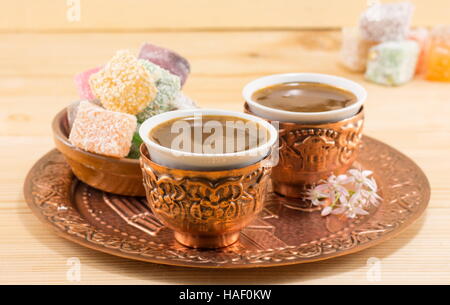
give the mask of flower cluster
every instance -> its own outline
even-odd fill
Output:
[[[375,180],[372,176],[372,171],[366,170],[351,169],[346,174],[337,176],[332,175],[326,180],[316,186],[309,191],[308,198],[314,206],[324,206],[321,213],[323,217],[330,214],[343,214],[350,218],[354,218],[358,215],[366,215],[369,213],[365,210],[371,205],[375,205],[382,199],[377,193],[377,185]]]

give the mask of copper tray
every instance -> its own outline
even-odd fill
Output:
[[[60,236],[92,249],[135,260],[172,265],[194,267],[245,268],[275,266],[311,262],[353,253],[378,244],[396,235],[418,218],[427,206],[430,194],[429,182],[419,167],[407,157],[386,144],[368,137],[364,137],[362,151],[357,161],[363,168],[373,170],[380,188],[380,194],[384,200],[378,207],[371,210],[369,215],[351,220],[343,220],[335,216],[322,217],[318,211],[297,200],[289,200],[272,194],[259,218],[242,231],[239,241],[230,247],[217,250],[195,250],[180,245],[174,240],[172,232],[160,223],[146,206],[145,198],[120,196],[93,189],[75,178],[64,158],[56,149],[49,152],[35,164],[27,176],[24,187],[26,201],[36,216],[55,230]]]

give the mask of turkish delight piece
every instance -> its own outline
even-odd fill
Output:
[[[406,2],[397,2],[395,3],[383,3],[385,4],[377,3],[372,5],[361,15],[359,24],[362,36],[367,40],[381,42],[386,41],[401,40],[406,39],[411,22],[414,7],[412,3]]]
[[[429,39],[429,33],[428,29],[424,28],[414,28],[409,31],[408,38],[410,40],[414,40],[418,43],[420,50],[418,59],[416,67],[416,74],[422,74],[425,70],[425,60],[428,47]]]
[[[368,53],[370,48],[377,43],[364,39],[360,34],[358,28],[352,27],[344,27],[342,30],[342,41],[340,53],[340,60],[343,65],[347,68],[352,71],[359,72],[364,72],[366,67]]]
[[[89,83],[89,79],[91,75],[98,72],[101,68],[102,67],[97,67],[78,74],[74,77],[76,88],[81,99],[88,100],[92,100],[95,98],[94,94],[93,94]]]
[[[427,53],[425,78],[429,80],[438,81],[450,81],[450,26],[440,26],[432,30],[430,38],[430,41]]]
[[[194,101],[183,93],[184,92],[179,92],[177,96],[175,98],[171,103],[173,109],[179,110],[188,109],[193,109],[198,108],[198,107]]]
[[[184,84],[190,72],[190,66],[188,61],[184,58],[178,54],[168,49],[148,43],[146,43],[141,47],[138,58],[147,60],[169,71],[173,74],[179,76],[181,81],[181,86]]]
[[[74,119],[75,120],[77,113],[79,105],[81,101],[77,101],[72,103],[67,107],[67,116],[69,127],[69,131],[72,127]],[[91,100],[90,102],[98,106],[101,106],[101,104],[99,100]]]
[[[113,58],[100,70],[96,73],[90,76],[90,86],[95,97],[99,99],[104,108],[114,111],[122,112],[135,115],[147,107],[156,98],[157,90],[153,77],[140,60],[139,60],[127,50],[123,50],[117,52]]]
[[[172,73],[156,64],[144,59],[139,59],[139,61],[148,71],[153,77],[155,81],[157,92],[156,96],[153,102],[147,106],[144,110],[137,114],[138,122],[142,123],[144,121],[148,118],[157,114],[168,111],[173,109],[171,103],[171,102],[177,95],[181,89],[180,78]]]
[[[81,101],[69,136],[69,141],[75,146],[86,151],[112,157],[122,158],[129,154],[132,138],[137,126],[136,117],[125,113],[117,112],[106,110],[87,101]]]
[[[394,41],[382,43],[371,48],[369,52],[367,67],[365,75],[366,79],[379,84],[395,86],[396,85],[400,85],[411,80],[414,74],[419,53],[419,47],[416,41],[409,40],[404,41]]]

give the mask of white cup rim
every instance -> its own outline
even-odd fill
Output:
[[[182,156],[199,157],[238,157],[248,155],[259,151],[270,150],[277,140],[278,136],[278,131],[267,121],[259,117],[244,113],[232,111],[208,108],[200,108],[196,109],[189,109],[169,111],[154,116],[149,118],[142,123],[139,129],[139,135],[145,144],[153,148],[166,153],[176,153]],[[244,119],[258,123],[264,127],[269,133],[269,139],[263,144],[248,150],[238,151],[240,152],[220,153],[217,154],[213,153],[203,153],[187,152],[168,148],[157,143],[150,139],[149,136],[150,131],[161,123],[168,120],[190,116],[195,114],[200,113],[203,115],[217,115],[230,116]]]
[[[329,117],[334,116],[338,116],[350,111],[357,113],[364,103],[367,97],[367,91],[359,84],[346,78],[327,74],[317,73],[284,73],[280,74],[274,74],[258,78],[246,84],[241,92],[244,99],[251,107],[271,113],[275,116],[283,117],[284,116],[296,117],[300,122],[302,118],[311,118],[320,115],[325,115]],[[253,93],[260,89],[264,88],[268,86],[288,82],[296,82],[294,81],[307,82],[313,82],[327,84],[350,91],[355,95],[357,99],[356,103],[340,109],[320,112],[296,112],[277,109],[262,105],[253,100],[252,97]]]

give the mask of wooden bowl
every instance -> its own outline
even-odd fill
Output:
[[[143,184],[142,173],[138,159],[118,158],[113,158],[88,152],[80,149],[72,145],[68,140],[69,130],[69,126],[67,116],[67,108],[57,114],[52,123],[54,139],[57,149],[63,154],[71,167],[74,174],[81,181],[95,188],[108,192],[121,195],[136,196],[145,196],[145,190]]]

